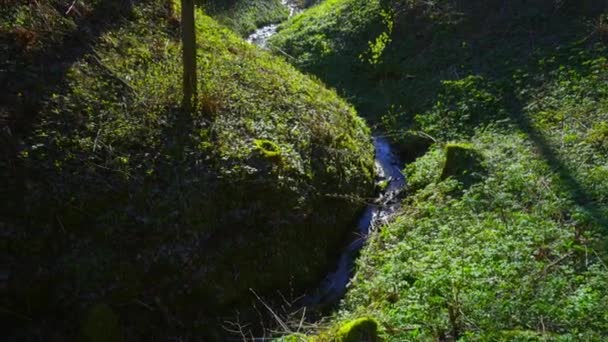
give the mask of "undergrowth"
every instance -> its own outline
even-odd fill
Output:
[[[280,22],[288,18],[289,12],[287,7],[282,4],[280,0],[233,0],[229,1],[207,0],[197,0],[203,7],[208,14],[212,16],[219,22],[230,28],[242,36],[246,36],[251,33],[256,29],[265,25]]]
[[[3,94],[0,168],[2,200],[0,207],[2,292],[0,301],[2,322],[10,322],[9,339],[91,339],[92,330],[120,335],[126,340],[182,336],[190,339],[222,340],[227,333],[220,326],[226,320],[238,319],[259,324],[250,287],[263,294],[302,289],[318,278],[361,204],[343,200],[366,195],[373,190],[373,150],[368,128],[353,108],[317,79],[303,75],[282,60],[257,49],[197,9],[197,28],[199,91],[196,109],[185,123],[180,108],[182,67],[178,15],[169,1],[119,1],[75,2],[58,0],[49,2],[12,2],[15,6],[2,7],[0,28]]]
[[[608,292],[603,285],[608,278],[607,236],[608,232],[608,155],[606,149],[608,101],[606,48],[601,23],[605,4],[600,1],[527,2],[385,1],[329,0],[284,24],[272,44],[293,57],[292,63],[323,78],[347,97],[403,150],[413,149],[412,132],[418,132],[434,143],[425,154],[405,167],[408,183],[403,209],[392,222],[373,235],[358,261],[357,272],[343,303],[320,334],[309,338],[314,341],[337,340],[335,333],[343,323],[359,317],[375,317],[379,323],[379,336],[392,341],[447,340],[519,340],[602,341],[608,338],[608,317],[603,309],[608,302]],[[464,146],[475,155],[481,170],[470,183],[456,176],[445,178],[446,148],[452,146]]]

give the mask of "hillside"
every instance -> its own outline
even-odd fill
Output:
[[[388,1],[328,0],[283,24],[271,41],[294,65],[323,79],[356,105],[357,109],[389,135],[408,163],[404,168],[409,182],[401,213],[370,239],[358,261],[357,273],[343,302],[328,324],[321,325],[316,334],[293,340],[335,341],[360,341],[366,334],[390,341],[451,340],[480,341],[602,341],[607,339],[608,269],[608,82],[606,10],[604,1],[509,1]]]
[[[221,340],[226,331],[219,326],[226,320],[260,320],[251,303],[256,301],[250,289],[261,295],[300,290],[317,281],[362,204],[356,198],[368,196],[373,190],[373,151],[369,130],[352,107],[314,78],[305,76],[283,61],[252,46],[199,10],[197,16],[199,95],[194,115],[186,116],[181,111],[181,54],[178,17],[171,1],[91,1],[86,3],[55,0],[47,2],[13,1],[0,9],[1,106],[0,217],[2,256],[0,263],[0,314],[7,340],[84,340],[93,341],[189,339]]]
[[[182,58],[180,0],[54,0],[42,1],[6,0],[0,7],[0,132],[0,321],[7,341],[253,341],[273,339],[286,342],[455,341],[608,341],[608,3],[603,0],[431,0],[293,0],[303,11],[291,18],[282,0],[197,0],[196,18],[198,91],[193,112],[182,110]],[[248,34],[262,27],[266,51],[244,41]]]
[[[268,24],[280,22],[288,18],[288,8],[282,4],[280,0],[197,0],[198,4],[205,10],[207,14],[213,17],[220,23],[228,27],[240,35],[245,36],[251,33],[257,28]]]

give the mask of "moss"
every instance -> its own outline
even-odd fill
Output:
[[[258,151],[265,157],[271,159],[276,159],[280,158],[281,154],[281,149],[279,145],[269,140],[261,139],[254,140],[254,145],[257,151]]]
[[[390,181],[388,180],[383,180],[379,182],[378,181],[377,186],[378,190],[382,192],[383,190],[384,192],[390,183]]]
[[[82,332],[86,342],[115,342],[122,341],[122,334],[118,316],[115,313],[107,304],[96,304],[88,312],[84,320],[82,327]]]
[[[305,335],[301,334],[293,334],[291,335],[285,336],[280,338],[275,341],[279,342],[306,342],[311,340]]]
[[[377,331],[378,327],[377,323],[374,319],[366,317],[356,319],[348,322],[342,325],[339,329],[337,333],[337,342],[373,342],[378,341]]]
[[[482,164],[483,157],[471,144],[461,143],[450,143],[445,146],[445,153],[446,157],[441,176],[442,180],[452,177],[461,182],[466,187],[467,187],[479,181],[484,171]]]
[[[586,141],[590,144],[595,147],[599,150],[603,152],[608,151],[608,122],[598,122],[593,126],[588,135]]]

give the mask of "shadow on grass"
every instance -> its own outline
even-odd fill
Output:
[[[0,179],[4,178],[1,192],[8,194],[0,210],[4,214],[14,216],[24,216],[24,196],[28,174],[19,157],[22,140],[31,134],[42,105],[52,94],[61,92],[65,78],[72,65],[85,56],[94,54],[92,44],[105,33],[119,27],[129,18],[133,16],[133,8],[139,1],[128,1],[113,0],[97,2],[91,13],[86,14],[74,21],[75,27],[68,32],[30,32],[31,35],[47,39],[46,46],[32,52],[19,45],[18,29],[13,32],[1,32],[0,43],[4,45],[1,51],[3,73],[0,76],[0,113],[0,166],[4,169],[0,173]],[[68,18],[61,9],[48,5],[46,10],[56,10],[58,15]],[[37,4],[31,3],[30,11],[41,10],[33,8]],[[75,8],[72,12],[79,11]]]
[[[542,132],[538,130],[530,120],[523,112],[523,108],[520,107],[520,110],[516,112],[511,112],[511,119],[519,128],[523,132],[524,132],[533,144],[539,154],[558,176],[562,184],[570,195],[570,199],[579,207],[583,209],[585,213],[589,215],[592,220],[603,229],[603,233],[608,232],[608,219],[605,213],[595,200],[586,187],[574,174],[570,168],[560,157],[558,153]]]

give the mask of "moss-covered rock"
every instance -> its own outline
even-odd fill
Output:
[[[452,177],[458,180],[466,187],[467,187],[481,180],[484,170],[482,163],[483,159],[482,155],[470,144],[462,143],[450,143],[445,146],[445,162],[442,170],[441,177],[442,180]]]
[[[364,317],[344,323],[339,329],[336,336],[336,342],[374,342],[378,341],[377,331],[378,325],[376,321],[372,318]]]

